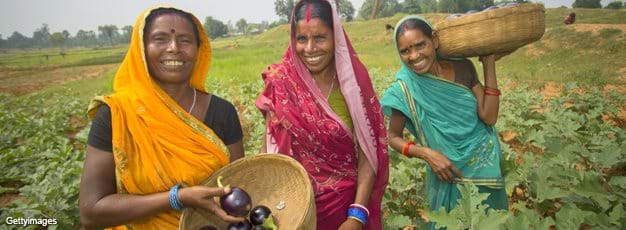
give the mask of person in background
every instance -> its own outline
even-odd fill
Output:
[[[568,25],[571,24],[575,23],[576,17],[576,13],[573,12],[569,14],[570,15],[565,16],[564,20],[564,24]]]

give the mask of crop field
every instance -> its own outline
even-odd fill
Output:
[[[623,229],[626,222],[626,65],[626,10],[579,10],[577,24],[565,26],[560,22],[568,9],[548,9],[546,13],[546,32],[541,40],[518,50],[497,62],[498,81],[502,90],[499,119],[496,128],[499,134],[504,154],[502,165],[509,197],[509,212],[487,210],[480,202],[487,198],[473,186],[460,186],[463,197],[453,212],[427,211],[424,179],[426,164],[418,159],[407,159],[390,148],[391,168],[388,188],[383,201],[384,229],[423,229],[429,219],[451,229],[529,229],[599,229]],[[126,47],[67,49],[63,58],[57,50],[3,50],[0,55],[0,172],[0,229],[17,226],[4,226],[6,217],[56,218],[59,225],[50,225],[49,229],[79,229],[78,190],[90,124],[86,117],[87,104],[93,96],[111,93],[114,74],[126,51]],[[281,26],[255,36],[218,39],[212,42],[213,58],[209,81],[212,93],[235,103],[243,126],[246,155],[254,155],[259,151],[264,127],[263,119],[253,103],[263,87],[260,74],[269,64],[280,60],[288,42],[288,26]],[[399,62],[393,46],[392,34],[384,29],[385,24],[395,25],[402,15],[387,18],[347,23],[345,28],[359,56],[367,67],[379,97],[393,81]],[[446,16],[439,14],[428,14],[426,18],[436,21]],[[477,69],[482,69],[479,62],[473,57]]]

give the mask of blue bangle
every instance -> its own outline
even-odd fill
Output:
[[[361,209],[352,207],[348,209],[348,214],[347,212],[348,217],[350,217],[355,218],[359,220],[364,224],[367,222],[367,216],[365,212]]]
[[[179,200],[178,195],[178,191],[181,186],[180,184],[176,184],[170,189],[169,194],[169,201],[171,208],[178,211],[182,211],[185,208],[181,201]]]

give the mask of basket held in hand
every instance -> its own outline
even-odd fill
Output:
[[[316,229],[316,211],[313,190],[307,173],[300,163],[290,157],[280,154],[260,154],[255,156],[243,158],[235,161],[213,173],[209,178],[201,183],[211,187],[217,187],[217,176],[223,176],[222,181],[224,185],[228,184],[233,187],[238,187],[244,190],[250,195],[252,202],[252,207],[262,204],[270,208],[278,229],[282,230],[297,229]],[[180,229],[191,230],[197,230],[204,226],[212,226],[218,229],[225,229],[229,225],[213,213],[200,209],[188,208],[181,214]]]

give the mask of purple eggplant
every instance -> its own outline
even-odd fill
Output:
[[[476,10],[469,10],[464,14],[471,14],[478,13],[478,11]]]
[[[217,230],[217,228],[213,226],[207,225],[208,226],[204,226],[199,229],[200,230]]]
[[[250,217],[249,217],[252,224],[256,226],[262,226],[264,230],[276,230],[277,226],[275,225],[273,217],[270,209],[267,207],[263,205],[258,205],[252,209],[250,213]]]
[[[231,192],[221,197],[220,198],[220,204],[223,210],[230,215],[238,217],[243,217],[247,216],[250,211],[251,207],[251,199],[247,192],[240,188],[236,187],[232,187]],[[218,179],[218,186],[223,187],[221,181],[222,177],[220,176]]]
[[[232,223],[228,225],[227,230],[249,230],[253,227],[252,226],[248,220],[244,220],[244,221],[236,223]]]
[[[263,205],[258,205],[251,210],[250,215],[250,220],[251,224],[255,225],[259,225],[263,224],[264,220],[268,218],[271,218],[271,210],[267,207]]]
[[[461,14],[452,14],[448,16],[444,19],[450,19],[457,18],[463,15]]]
[[[501,8],[497,6],[491,6],[487,8],[482,11],[488,11],[493,10]]]

